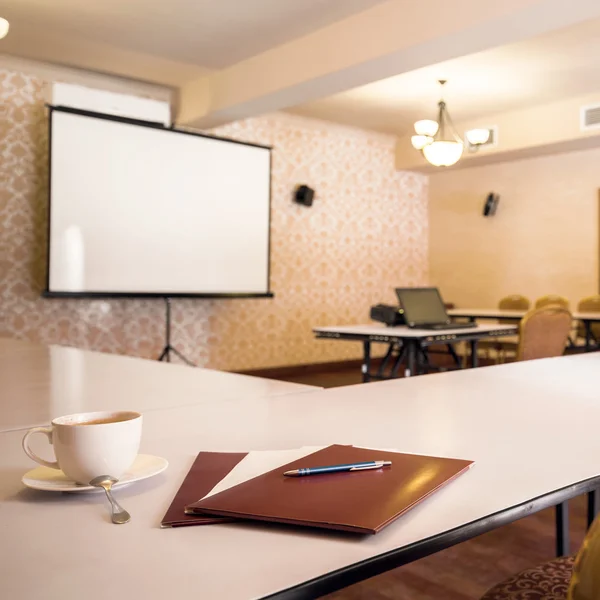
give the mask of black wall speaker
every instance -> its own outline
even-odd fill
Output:
[[[294,196],[294,200],[298,203],[307,206],[312,207],[315,190],[306,185],[300,185],[296,190]]]
[[[490,192],[487,197],[484,205],[483,212],[483,216],[487,217],[490,216],[490,217],[495,215],[500,198],[498,194],[494,194],[493,192]]]

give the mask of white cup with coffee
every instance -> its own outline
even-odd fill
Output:
[[[52,421],[50,427],[37,427],[29,430],[25,435],[22,443],[24,451],[32,460],[46,467],[61,470],[67,477],[80,484],[87,484],[96,477],[106,475],[119,479],[133,463],[138,453],[141,438],[142,424],[142,416],[139,412],[127,411],[111,412],[110,411],[73,414],[57,418]],[[37,432],[47,436],[53,448],[57,461],[47,461],[36,455],[29,446],[29,437]]]

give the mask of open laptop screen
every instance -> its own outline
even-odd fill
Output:
[[[449,321],[441,296],[437,288],[398,288],[396,291],[400,305],[403,310],[406,323],[410,325],[419,324],[428,324],[445,323]]]

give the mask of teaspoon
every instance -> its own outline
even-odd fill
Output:
[[[111,488],[118,480],[108,475],[104,475],[95,478],[88,483],[92,486],[103,488],[111,505],[111,518],[113,523],[118,524],[123,524],[129,522],[131,518],[129,513],[120,506],[111,493]]]

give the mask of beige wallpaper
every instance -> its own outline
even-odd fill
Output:
[[[430,273],[432,283],[439,285],[445,298],[463,307],[494,307],[502,296],[513,293],[523,294],[533,299],[552,292],[568,297],[574,307],[581,297],[598,292],[598,189],[600,185],[600,149],[595,149],[433,174],[430,179]],[[483,201],[491,190],[501,195],[498,213],[490,219],[482,216]]]
[[[427,279],[427,180],[424,176],[394,171],[394,138],[289,115],[279,114],[235,123],[217,130],[219,134],[273,146],[272,248],[271,271],[274,299],[213,301],[201,300],[174,300],[173,344],[199,365],[235,370],[345,359],[361,355],[359,345],[313,340],[311,326],[368,321],[368,307],[375,302],[394,300],[393,286],[425,283]],[[0,335],[145,357],[157,357],[164,343],[164,309],[161,300],[60,300],[39,298],[45,282],[47,186],[47,141],[42,89],[45,82],[37,76],[0,69]],[[318,190],[312,209],[292,204],[292,190],[301,182]]]

